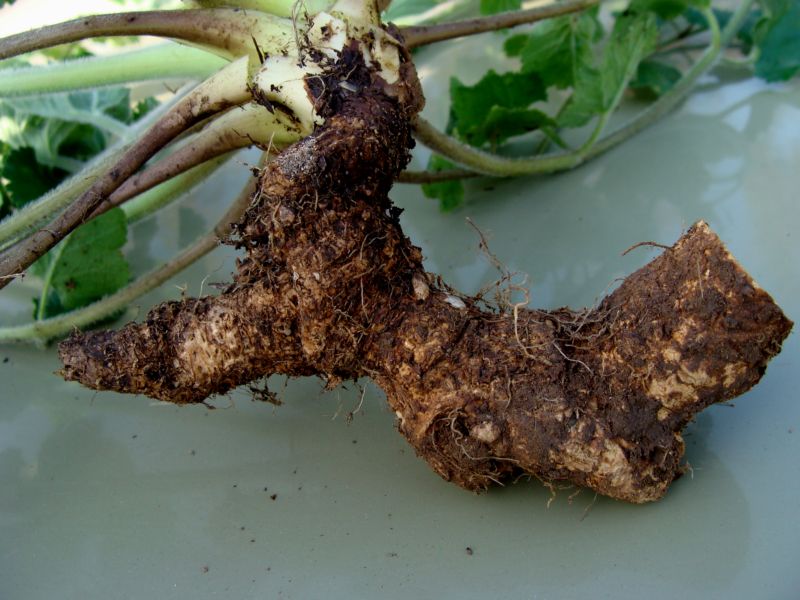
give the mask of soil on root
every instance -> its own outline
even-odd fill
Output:
[[[317,375],[331,382],[370,376],[384,389],[403,435],[440,476],[473,491],[529,474],[547,481],[569,481],[633,503],[656,500],[680,473],[684,447],[680,431],[699,409],[741,393],[756,383],[792,326],[770,297],[753,282],[704,223],[697,224],[672,248],[631,276],[593,311],[482,311],[477,300],[456,297],[422,266],[422,252],[405,237],[388,194],[393,181],[408,161],[412,143],[410,122],[423,103],[410,60],[403,64],[401,79],[391,86],[376,76],[350,45],[324,77],[308,80],[309,92],[328,118],[315,133],[283,152],[261,172],[259,189],[232,242],[245,251],[232,284],[219,297],[170,303],[154,309],[143,323],[131,324],[114,333],[76,334],[60,347],[65,377],[95,388],[145,394],[178,403],[196,402],[270,374]]]

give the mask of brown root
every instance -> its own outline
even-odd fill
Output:
[[[482,312],[475,301],[457,296],[423,269],[421,252],[404,236],[387,192],[408,161],[412,118],[421,104],[412,68],[392,87],[374,77],[354,53],[343,57],[337,73],[347,73],[346,93],[337,90],[337,74],[320,87],[331,110],[323,127],[285,151],[261,172],[260,187],[232,242],[246,250],[233,283],[221,296],[165,304],[151,311],[144,323],[128,325],[116,333],[77,334],[60,346],[65,378],[96,388],[146,394],[177,403],[195,402],[273,373],[322,376],[330,382],[370,375],[385,391],[401,432],[441,477],[474,491],[528,474],[546,481],[569,481],[633,503],[659,499],[682,470],[683,441],[680,432],[699,410],[747,391],[759,378],[793,325],[765,292],[751,280],[704,222],[694,225],[672,248],[628,278],[594,310]]]

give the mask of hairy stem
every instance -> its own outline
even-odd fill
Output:
[[[192,0],[189,4],[203,8],[226,7],[234,7],[246,10],[255,10],[274,15],[285,17],[292,17],[294,8],[296,4],[296,0]],[[304,0],[301,8],[311,14],[328,9],[332,3],[328,0]]]
[[[511,11],[478,18],[426,26],[412,26],[401,28],[401,33],[409,49],[447,40],[517,26],[583,10],[597,4],[600,0],[565,0],[558,2],[553,2],[525,10]]]
[[[443,171],[419,171],[407,170],[400,173],[395,181],[400,183],[415,184],[421,184],[436,183],[480,176],[477,172],[464,169],[450,169]]]
[[[89,16],[58,24],[37,29],[0,39],[0,60],[28,52],[62,44],[80,41],[91,37],[145,35],[171,38],[208,48],[230,59],[245,55],[256,57],[258,53],[253,40],[257,40],[262,52],[284,52],[294,47],[295,36],[291,20],[255,12],[247,13],[231,9],[200,9],[192,10],[148,11],[128,13],[119,13]]]
[[[202,84],[184,98],[144,135],[142,139],[126,151],[114,167],[90,186],[82,196],[46,227],[0,254],[0,289],[9,283],[13,277],[21,274],[35,261],[79,225],[86,221],[102,201],[166,144],[187,128],[213,114],[251,99],[247,83],[248,58],[243,58],[236,61]]]
[[[0,70],[0,97],[8,97],[67,91],[153,80],[174,79],[203,80],[226,65],[226,60],[206,51],[174,43],[167,43],[112,55],[94,56],[54,64]]]
[[[61,337],[78,328],[86,327],[117,313],[129,305],[133,300],[156,288],[219,246],[219,241],[229,235],[232,224],[239,220],[249,204],[256,187],[257,179],[249,180],[235,201],[211,231],[203,236],[172,259],[139,278],[121,290],[86,307],[49,319],[44,319],[18,326],[0,327],[0,342],[29,342],[40,343]]]
[[[422,117],[417,117],[414,122],[414,136],[419,142],[452,161],[481,174],[495,176],[509,176],[539,174],[544,174],[567,170],[579,165],[583,160],[579,151],[561,153],[539,157],[517,158],[504,157],[467,145],[440,131]]]
[[[35,318],[36,321],[44,320],[47,307],[47,301],[55,270],[67,245],[66,243],[55,247],[53,250],[53,255],[51,260],[43,277],[43,284],[39,296]]]
[[[120,205],[126,216],[128,222],[135,222],[161,209],[187,193],[194,187],[206,180],[233,157],[234,151],[220,155],[198,164],[162,182],[134,195],[122,203],[114,203]]]
[[[131,177],[98,206],[92,214],[94,218],[163,182],[201,164],[236,150],[256,144],[275,153],[300,138],[294,126],[283,113],[277,111],[270,113],[265,107],[250,102],[245,106],[235,108],[212,120],[209,125],[189,139],[169,155]]]

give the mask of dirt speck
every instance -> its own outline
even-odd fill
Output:
[[[472,547],[468,546],[465,549],[465,551],[468,556],[472,556],[474,555],[474,551]]]

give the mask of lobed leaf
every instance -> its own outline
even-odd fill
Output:
[[[710,0],[632,0],[628,9],[631,12],[639,14],[652,13],[664,20],[671,20],[686,13],[686,11],[692,8],[706,8],[710,6]]]
[[[765,3],[768,13],[761,22],[756,25],[755,42],[760,51],[755,66],[756,75],[768,81],[777,81],[788,80],[800,71],[800,2],[785,0],[771,0]]]
[[[511,39],[510,49],[514,52],[519,51],[523,72],[536,74],[546,87],[568,88],[574,84],[581,69],[593,61],[593,45],[602,35],[602,28],[597,18],[597,10],[593,9],[577,14],[571,14],[546,21],[536,26],[522,46],[520,40]]]
[[[37,316],[46,318],[84,306],[118,290],[128,283],[130,276],[130,268],[121,251],[127,239],[127,222],[124,212],[119,208],[115,208],[85,224],[73,232],[49,253],[36,262],[34,273],[44,278],[44,289],[49,291],[46,298],[39,298],[37,305]],[[46,303],[44,309],[39,308],[42,302]]]
[[[2,177],[2,193],[5,210],[0,209],[0,215],[21,207],[46,193],[57,185],[68,175],[65,171],[45,165],[37,161],[33,149],[29,147],[14,149],[3,143],[4,150],[0,158],[0,177]]]
[[[604,53],[601,65],[597,69],[588,63],[583,63],[577,72],[573,93],[558,119],[560,125],[566,127],[581,127],[595,116],[612,110],[631,79],[635,76],[640,62],[654,49],[659,33],[653,13],[623,15],[617,19]]]
[[[109,134],[121,134],[132,119],[129,90],[123,88],[107,88],[85,91],[47,94],[38,96],[2,99],[3,111],[12,111],[17,117],[28,118],[33,116],[89,125],[100,129]]]
[[[520,9],[522,5],[522,0],[480,0],[480,13],[486,15],[511,11]]]
[[[61,171],[62,175],[79,170],[87,160],[104,150],[114,136],[109,131],[95,125],[113,122],[109,129],[120,132],[154,107],[157,102],[153,99],[145,99],[132,107],[128,90],[120,87],[100,90],[75,92],[64,94],[50,94],[33,97],[0,99],[0,140],[17,152],[27,148],[34,152],[34,161],[42,166]],[[14,181],[18,178],[0,163],[0,176]],[[54,185],[61,181],[48,176],[47,180]]]
[[[672,88],[682,75],[678,69],[666,63],[651,59],[646,59],[639,64],[635,77],[631,81],[629,86],[637,92],[643,94],[653,97],[658,97],[662,95]]]
[[[546,98],[546,89],[537,75],[524,73],[509,73],[499,74],[491,69],[479,82],[472,86],[465,86],[457,78],[450,79],[451,111],[449,129],[461,139],[472,145],[480,146],[487,142],[497,144],[514,135],[520,134],[506,128],[510,123],[502,109],[525,109],[533,103]],[[531,125],[536,117],[534,113],[541,119],[545,116],[538,111],[521,111],[517,114],[526,113],[526,125]]]
[[[480,133],[482,137],[475,139],[475,145],[480,145],[488,141],[494,145],[498,145],[513,137],[521,135],[547,127],[552,127],[556,125],[555,121],[542,111],[534,109],[518,108],[511,108],[495,105],[489,110]]]

